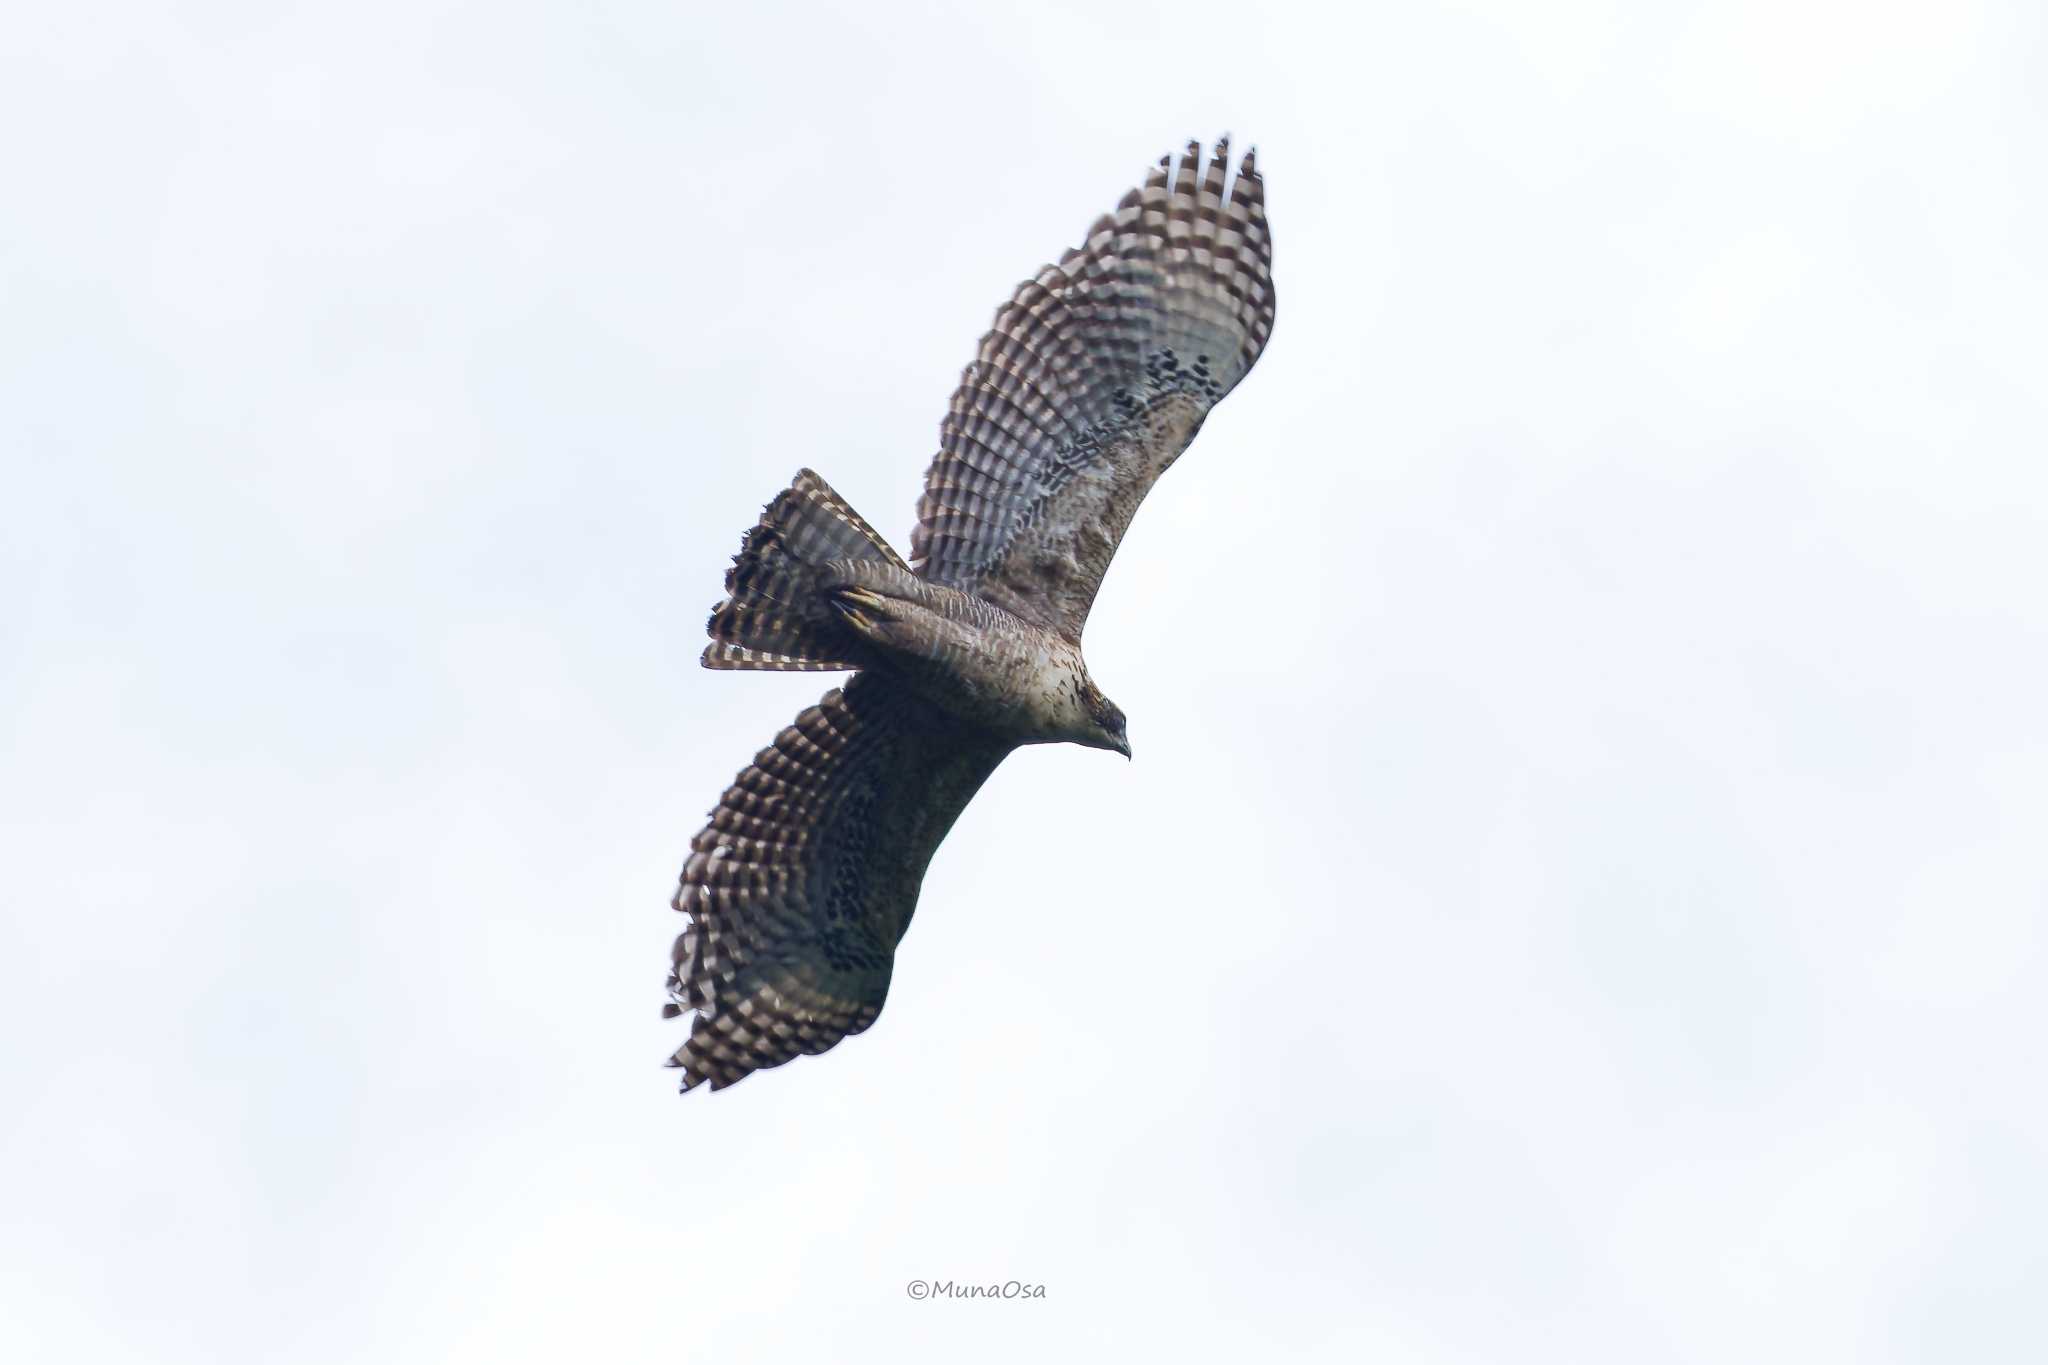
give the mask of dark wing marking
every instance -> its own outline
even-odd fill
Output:
[[[1009,748],[956,723],[885,676],[860,675],[804,712],[739,775],[693,843],[673,905],[692,919],[674,946],[668,1015],[697,1010],[690,1036],[669,1063],[682,1069],[684,1090],[708,1080],[714,1090],[805,1053],[819,1053],[874,1022],[887,994],[895,950],[912,916],[924,872],[940,840]]]
[[[942,427],[942,448],[928,472],[912,546],[912,565],[932,580],[976,593],[1078,640],[1101,579],[1140,501],[1198,431],[1209,410],[1241,380],[1259,357],[1274,322],[1270,240],[1254,152],[1247,153],[1227,193],[1228,143],[1222,140],[1204,171],[1198,145],[1190,143],[1169,186],[1168,158],[1091,229],[1085,244],[1019,286],[966,369]]]

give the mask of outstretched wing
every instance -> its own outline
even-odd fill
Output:
[[[941,839],[1010,748],[964,727],[886,678],[860,675],[801,714],[735,781],[692,844],[674,905],[692,918],[674,946],[668,1015],[696,1010],[690,1036],[669,1063],[682,1069],[684,1090],[708,1080],[714,1090],[801,1054],[821,1052],[873,1023],[885,1002],[896,946],[908,926],[926,868]]]
[[[1169,158],[1090,230],[1085,243],[1019,286],[966,369],[942,427],[942,447],[928,473],[912,547],[912,565],[932,580],[978,594],[1078,641],[1101,580],[1140,501],[1193,437],[1209,411],[1255,364],[1275,321],[1270,242],[1254,152],[1248,152],[1227,191],[1228,143],[1223,139],[1204,170],[1198,144],[1190,143],[1169,185]]]

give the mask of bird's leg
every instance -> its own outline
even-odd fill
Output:
[[[854,630],[874,643],[888,646],[889,627],[901,622],[900,604],[883,594],[865,586],[842,584],[829,589],[827,601]]]

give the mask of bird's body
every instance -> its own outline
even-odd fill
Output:
[[[1192,143],[1175,177],[1169,160],[1090,231],[1088,243],[1019,286],[954,393],[907,563],[814,472],[803,470],[747,535],[709,625],[708,668],[857,672],[780,734],[736,780],[693,843],[675,903],[692,921],[675,945],[669,1012],[699,1015],[671,1064],[715,1089],[866,1028],[879,1013],[928,862],[966,804],[1006,755],[1025,743],[1070,742],[1130,754],[1123,716],[1090,678],[1080,646],[1087,614],[1118,544],[1145,495],[1261,353],[1274,316],[1262,186],[1249,153],[1226,194],[1227,146],[1221,143],[1205,170]]]
[[[903,684],[957,720],[1021,744],[1068,741],[1084,742],[1093,732],[1096,718],[1080,701],[1091,684],[1078,645],[983,598],[931,582],[890,564],[862,560],[849,566],[847,587],[833,589],[835,603]]]

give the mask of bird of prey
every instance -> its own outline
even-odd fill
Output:
[[[856,675],[799,716],[738,775],[692,844],[673,906],[690,918],[674,947],[665,1018],[694,1011],[689,1037],[670,1059],[686,1090],[706,1081],[715,1090],[864,1030],[878,1018],[930,858],[969,800],[1014,748],[1063,741],[1130,755],[1123,713],[1100,692],[1081,657],[1082,628],[1111,559],[1141,500],[1262,353],[1276,315],[1262,182],[1251,150],[1232,177],[1226,137],[1204,166],[1198,143],[1160,162],[1075,248],[1018,285],[954,391],[924,487],[907,562],[815,472],[802,470],[745,536],[709,624],[709,669],[851,671]]]

